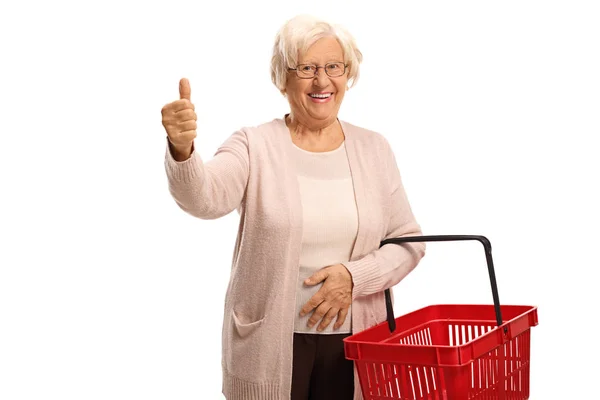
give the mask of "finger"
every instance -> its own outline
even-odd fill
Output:
[[[197,129],[197,125],[196,121],[192,121],[186,121],[178,123],[178,128],[182,131],[180,132],[190,131],[194,131]]]
[[[308,327],[312,327],[320,321],[327,313],[330,309],[331,307],[328,303],[324,302],[323,301],[316,309],[314,313],[312,314],[307,323]]]
[[[183,109],[185,110],[178,111],[175,116],[180,122],[189,121],[195,121],[197,120],[197,116],[194,110],[190,109]]]
[[[193,146],[193,142],[196,136],[196,130],[192,130],[190,131],[185,131],[181,133],[174,137],[169,137],[169,140],[174,146],[182,148],[189,148]]]
[[[174,114],[187,109],[195,110],[195,106],[189,100],[185,99],[181,100],[177,100],[164,106],[162,109],[162,113],[163,115],[170,114]]]
[[[334,329],[339,329],[344,323],[346,319],[348,312],[349,309],[347,308],[342,308],[338,313],[338,315],[337,320],[334,326]]]
[[[189,81],[187,78],[182,78],[179,83],[179,85],[180,99],[184,99],[191,100],[191,89]]]
[[[313,274],[313,275],[305,280],[305,284],[310,286],[315,285],[323,281],[328,278],[328,273],[326,269],[321,269]]]
[[[302,308],[300,312],[300,316],[303,317],[322,303],[324,299],[319,291],[316,294],[312,296],[309,300]]]
[[[190,101],[186,99],[181,99],[175,101],[169,105],[167,107],[167,111],[168,110],[175,113],[188,109],[195,110],[195,108],[194,104]]]
[[[317,329],[317,331],[322,331],[329,326],[329,325],[334,318],[338,315],[339,309],[335,308],[330,308],[329,310],[322,320]]]

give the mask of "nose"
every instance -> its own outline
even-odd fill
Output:
[[[325,72],[324,67],[317,67],[317,69],[314,80],[317,86],[322,87],[326,87],[329,83],[329,77]]]

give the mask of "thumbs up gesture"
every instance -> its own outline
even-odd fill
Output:
[[[168,138],[173,156],[178,161],[182,161],[190,157],[193,147],[193,143],[196,136],[197,122],[196,124],[197,117],[193,103],[191,101],[191,90],[189,81],[184,77],[179,83],[180,99],[165,105],[162,109],[162,123],[167,133]]]

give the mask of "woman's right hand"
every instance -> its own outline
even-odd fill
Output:
[[[197,118],[194,105],[191,101],[191,90],[189,82],[186,78],[182,78],[179,83],[180,99],[171,103],[165,105],[162,109],[162,123],[167,133],[168,138],[173,156],[177,161],[183,161],[189,158],[192,152],[194,139],[196,138]]]

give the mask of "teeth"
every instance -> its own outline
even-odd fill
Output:
[[[324,98],[322,99],[330,97],[331,93],[326,93],[328,94],[310,94],[311,97],[316,98]]]

